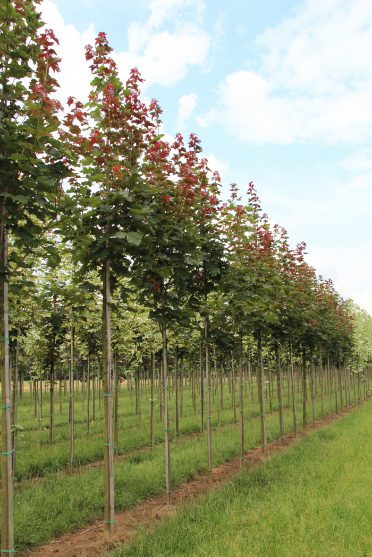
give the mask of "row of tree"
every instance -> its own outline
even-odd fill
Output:
[[[83,358],[100,357],[105,413],[105,521],[110,530],[114,525],[112,353],[127,357],[137,340],[128,329],[127,312],[133,310],[140,321],[137,337],[149,343],[149,354],[160,351],[164,400],[164,418],[166,465],[166,492],[170,493],[170,466],[168,400],[168,338],[170,330],[176,345],[185,343],[190,330],[198,331],[202,344],[207,411],[208,449],[210,468],[212,460],[210,412],[210,365],[212,345],[220,358],[234,351],[243,382],[243,351],[250,342],[256,345],[259,363],[257,375],[260,396],[263,448],[266,443],[265,433],[263,344],[271,344],[279,362],[283,348],[309,361],[316,355],[329,358],[339,367],[360,357],[361,366],[370,358],[370,348],[359,350],[355,340],[354,312],[349,303],[342,300],[330,281],[319,278],[304,259],[305,243],[291,249],[286,229],[271,224],[262,210],[253,183],[249,184],[244,202],[233,184],[227,203],[220,200],[220,176],[209,169],[207,160],[201,156],[200,140],[192,133],[187,141],[178,133],[171,144],[162,135],[161,110],[156,101],[143,102],[140,90],[142,79],[137,69],[132,69],[126,83],[122,82],[105,34],[100,32],[93,45],[86,46],[86,58],[92,73],[91,90],[86,104],[70,96],[64,111],[55,96],[58,85],[55,76],[59,70],[58,41],[52,30],[44,29],[38,9],[39,0],[7,0],[1,3],[0,74],[1,149],[0,160],[0,311],[2,410],[2,550],[13,550],[12,406],[9,347],[19,360],[19,345],[29,360],[26,377],[41,369],[48,369],[53,405],[55,380],[68,334],[70,350],[70,381],[75,375],[76,347]],[[50,439],[53,443],[53,411],[51,407]]]

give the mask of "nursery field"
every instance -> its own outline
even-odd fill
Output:
[[[196,502],[180,509],[175,519],[169,520],[151,534],[142,533],[133,545],[109,554],[113,557],[202,557],[210,556],[221,557],[367,557],[372,554],[372,443],[372,402],[369,401],[360,408],[328,426],[316,430],[253,470],[244,471],[220,490],[214,491]]]
[[[14,516],[16,549],[22,550],[45,543],[52,539],[98,520],[102,516],[104,500],[103,463],[104,448],[103,391],[99,382],[95,382],[93,398],[92,385],[76,381],[74,387],[74,409],[72,423],[69,391],[61,381],[53,408],[55,433],[53,445],[49,442],[50,418],[50,397],[47,383],[39,382],[32,387],[25,383],[18,403],[15,472],[15,499]],[[156,378],[152,383],[144,373],[142,379],[117,383],[115,394],[115,473],[116,511],[127,509],[150,497],[164,492],[165,484],[164,455],[164,391]],[[235,369],[226,374],[212,377],[210,395],[212,463],[216,466],[241,453],[241,430],[244,425],[244,451],[261,446],[261,417],[258,388],[254,376],[245,374],[243,378],[242,421],[240,411],[240,388]],[[170,369],[168,395],[170,426],[171,482],[173,488],[200,473],[208,471],[207,429],[203,385],[196,372],[176,381],[174,370]],[[326,375],[319,375],[309,391],[306,405],[309,423],[345,405],[357,404],[368,395],[367,372],[363,383],[357,381],[356,376],[350,375],[347,382],[341,382],[341,392],[337,382],[326,382]],[[301,430],[303,418],[302,374],[296,368],[293,378],[293,391],[289,373],[283,373],[283,420],[285,433],[293,430],[294,408],[297,422],[297,428]],[[275,374],[268,371],[265,389],[267,407],[266,424],[267,442],[280,437],[280,408]],[[71,438],[73,432],[73,455]]]
[[[44,11],[41,0],[0,0],[0,403],[1,425],[0,554],[69,557],[97,557],[130,537],[126,530],[121,537],[120,520],[154,498],[173,511],[177,493],[204,478],[208,491],[219,468],[231,470],[224,482],[253,459],[263,461],[274,447],[279,450],[316,428],[356,409],[356,414],[301,443],[252,474],[242,476],[219,494],[213,494],[199,507],[189,508],[152,538],[142,538],[126,552],[135,555],[249,555],[326,555],[371,557],[364,528],[369,515],[363,489],[366,485],[372,382],[372,317],[308,263],[306,242],[291,238],[286,228],[268,215],[249,175],[243,185],[224,183],[197,135],[164,126],[172,120],[149,94],[139,67],[121,69],[106,32],[100,30],[90,44],[78,46],[67,64],[56,33],[43,19],[53,3]],[[88,78],[83,98],[58,83],[67,67],[75,70],[74,84]],[[94,531],[99,537],[94,550],[69,545],[73,536]],[[159,10],[185,8],[196,2],[151,2]],[[78,58],[85,57],[86,71],[75,68]],[[361,501],[349,522],[356,494]],[[349,469],[351,485],[340,483]]]

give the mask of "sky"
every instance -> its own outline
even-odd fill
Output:
[[[144,99],[156,98],[163,109],[164,132],[170,135],[196,133],[202,141],[203,151],[213,169],[220,171],[223,181],[223,195],[227,196],[230,183],[237,182],[243,195],[249,182],[254,182],[270,220],[287,228],[293,245],[303,240],[307,243],[307,260],[324,278],[332,278],[336,288],[344,298],[351,298],[372,315],[372,1],[365,0],[215,0],[44,0],[42,7],[44,22],[54,30],[60,41],[59,54],[62,58],[59,96],[65,101],[70,94],[84,101],[89,93],[89,69],[84,57],[84,46],[92,42],[99,31],[106,32],[124,81],[131,67],[138,67],[145,80]]]

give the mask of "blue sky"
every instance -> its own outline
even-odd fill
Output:
[[[265,209],[272,220],[286,227],[294,244],[304,239],[308,246],[308,260],[323,276],[332,278],[339,292],[372,312],[372,63],[372,2],[368,0],[260,0],[135,0],[45,0],[43,4],[44,19],[60,38],[60,53],[64,61],[60,78],[62,98],[71,95],[84,99],[89,89],[89,74],[82,49],[100,30],[107,33],[124,80],[130,67],[137,66],[146,80],[145,97],[156,97],[164,110],[164,131],[168,134],[195,132],[201,139],[205,153],[214,168],[222,171],[225,193],[231,182],[238,182],[243,192],[249,181],[254,181]]]

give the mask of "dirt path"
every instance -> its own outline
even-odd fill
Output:
[[[106,534],[102,520],[96,522],[90,526],[71,533],[67,533],[45,545],[23,553],[22,557],[96,557],[105,555],[107,551],[119,546],[133,539],[140,525],[153,529],[164,517],[173,516],[180,505],[224,484],[241,469],[239,458],[235,458],[213,469],[211,478],[206,474],[201,474],[190,481],[179,486],[171,493],[171,505],[167,505],[166,496],[162,495],[145,501],[133,508],[116,514],[116,532],[110,537]],[[338,419],[356,408],[352,406],[341,411],[337,414],[331,414],[320,419],[298,432],[296,437],[293,433],[287,433],[283,442],[278,439],[268,444],[265,454],[258,448],[248,451],[245,456],[245,467],[251,468],[268,459],[274,454],[283,450],[296,440],[303,437],[313,430],[324,426]]]

